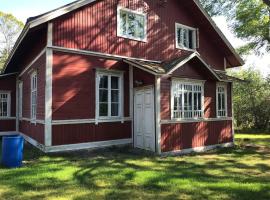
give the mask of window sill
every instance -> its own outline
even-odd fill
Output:
[[[184,47],[176,46],[176,49],[188,51],[193,52],[197,52],[197,49],[192,49]]]
[[[143,39],[135,38],[122,35],[117,35],[117,37],[126,39],[133,40],[139,42],[147,43],[147,38]]]

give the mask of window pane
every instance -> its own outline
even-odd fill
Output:
[[[221,94],[218,94],[218,109],[221,110]]]
[[[193,46],[193,31],[191,30],[189,30],[189,48],[191,49],[195,48]]]
[[[99,112],[99,116],[104,117],[108,116],[108,104],[106,103],[100,103]]]
[[[122,35],[126,35],[127,32],[126,27],[126,16],[127,16],[126,12],[122,11],[120,11],[120,34]]]
[[[108,102],[108,90],[104,89],[100,89],[99,92],[99,102]]]
[[[117,103],[112,103],[111,108],[111,115],[114,116],[119,116],[119,104]]]
[[[99,88],[103,88],[107,89],[108,87],[108,76],[100,76],[99,87]]]
[[[223,92],[222,97],[222,110],[225,110],[225,96]]]
[[[202,110],[202,97],[201,93],[198,93],[198,110]]]
[[[112,90],[111,93],[111,102],[118,103],[119,101],[119,90]]]
[[[119,89],[119,77],[112,76],[111,79],[111,88],[114,89]]]
[[[194,110],[198,110],[198,94],[196,93],[194,93]]]
[[[128,25],[128,36],[132,36],[135,37],[136,24],[134,23],[136,23],[135,20],[135,14],[131,13],[128,13],[128,20],[127,18],[128,22],[127,21]]]

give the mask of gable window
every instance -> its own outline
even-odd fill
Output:
[[[196,49],[197,47],[197,37],[196,39],[197,32],[195,28],[190,27],[180,24],[176,23],[176,46],[177,48],[186,49]]]
[[[10,93],[8,92],[0,91],[0,118],[3,117],[3,118],[8,117],[10,117]]]
[[[216,96],[217,100],[216,100],[217,102],[217,117],[226,117],[227,115],[227,92],[226,85],[217,85],[217,89],[216,87],[217,93],[217,98]]]
[[[118,7],[118,15],[117,28],[117,32],[118,36],[141,41],[146,41],[147,35],[146,37],[147,27],[147,23],[146,14],[124,8]]]
[[[33,72],[31,76],[31,120],[36,120],[37,106],[37,73],[35,72]]]
[[[183,119],[202,118],[203,116],[203,101],[204,93],[203,95],[204,87],[202,82],[184,82],[180,80],[173,80],[172,83],[172,93],[171,97],[172,97],[171,101],[172,109],[172,118],[177,119]]]
[[[122,98],[121,98],[123,94],[122,87],[122,74],[120,73],[109,72],[105,72],[99,71],[101,72],[97,72],[97,82],[96,99],[96,103],[98,110],[97,114],[99,118],[117,118],[122,116],[121,112],[123,108]]]

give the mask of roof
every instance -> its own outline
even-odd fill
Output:
[[[4,68],[5,69],[9,63],[17,49],[20,44],[29,31],[31,29],[45,23],[50,21],[58,17],[68,13],[79,8],[91,3],[98,1],[99,0],[78,0],[48,12],[44,13],[40,15],[28,18],[28,19],[24,28],[18,39],[15,44],[12,51],[9,56]],[[205,17],[220,37],[224,43],[232,53],[238,62],[242,65],[244,64],[243,60],[241,58],[237,53],[221,31],[216,25],[209,15],[207,13],[199,2],[198,0],[189,0],[189,2],[193,2],[200,11]]]
[[[197,59],[203,64],[212,75],[219,81],[231,82],[234,81],[242,81],[244,80],[227,75],[225,71],[216,70],[207,65],[199,55],[198,53],[194,52],[195,53],[190,53],[184,54],[170,60],[165,61],[157,63],[158,62],[145,61],[133,59],[123,59],[124,62],[141,69],[155,75],[170,75],[176,70],[183,66],[187,63],[196,58]]]

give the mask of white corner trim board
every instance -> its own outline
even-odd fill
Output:
[[[226,143],[213,145],[198,147],[186,149],[176,151],[164,152],[160,154],[163,156],[172,156],[188,154],[192,153],[196,152],[194,153],[199,153],[211,150],[219,147],[222,148],[229,147],[233,147],[234,145],[234,143],[232,142],[228,143]]]

